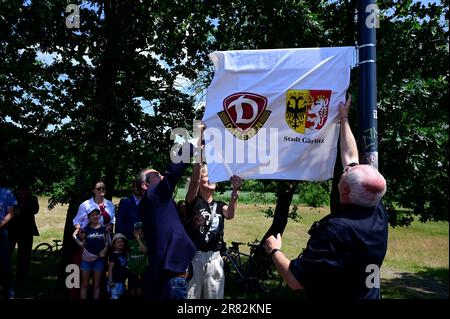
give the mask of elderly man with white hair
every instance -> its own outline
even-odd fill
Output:
[[[296,259],[290,260],[281,252],[281,235],[271,236],[266,240],[265,249],[270,255],[280,274],[293,290],[304,290],[307,298],[336,299],[381,299],[379,273],[387,249],[388,227],[387,214],[383,206],[380,202],[386,191],[386,181],[376,168],[370,165],[359,165],[358,160],[358,151],[356,142],[348,122],[348,115],[351,103],[351,95],[344,104],[340,103],[339,108],[341,139],[341,159],[344,170],[339,182],[340,207],[338,212],[330,214],[314,224],[309,232],[311,236],[304,251]]]

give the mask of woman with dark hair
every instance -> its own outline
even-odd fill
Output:
[[[109,245],[111,241],[111,234],[115,221],[115,207],[111,201],[105,199],[106,189],[105,183],[101,180],[99,180],[92,185],[92,190],[93,196],[89,199],[83,202],[79,207],[77,214],[73,220],[73,224],[75,229],[75,233],[79,236],[80,240],[84,240],[86,235],[84,231],[83,231],[89,223],[89,218],[88,214],[95,209],[100,212],[99,219],[99,225],[105,228],[105,239]],[[72,263],[80,265],[82,258],[82,249],[77,249],[76,253],[72,257]],[[71,291],[71,298],[78,299],[80,293],[80,289],[74,288]],[[102,273],[102,280],[104,280],[105,268]]]
[[[83,202],[79,207],[78,213],[73,220],[73,224],[76,229],[86,227],[89,221],[88,218],[88,212],[92,210],[92,206],[96,208],[101,212],[100,219],[100,224],[106,227],[107,232],[112,231],[112,227],[115,223],[115,208],[112,202],[106,199],[105,198],[106,191],[106,187],[104,182],[100,180],[95,183],[92,189],[93,195],[91,198]]]

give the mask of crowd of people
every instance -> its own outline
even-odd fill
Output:
[[[73,238],[75,245],[72,262],[80,266],[81,274],[81,286],[76,296],[82,299],[90,298],[100,299],[104,286],[110,299],[119,299],[125,296],[153,299],[211,299],[224,298],[225,281],[222,256],[220,252],[223,245],[224,221],[235,216],[240,187],[243,181],[239,176],[232,176],[230,180],[232,190],[229,203],[214,200],[216,185],[209,182],[207,166],[201,163],[194,164],[185,200],[175,203],[173,199],[174,189],[190,163],[169,163],[163,174],[149,167],[139,172],[133,182],[131,195],[120,200],[117,215],[113,203],[105,198],[106,186],[103,181],[96,181],[92,186],[92,197],[81,204],[73,222]],[[274,234],[265,241],[265,249],[282,277],[293,290],[304,289],[307,296],[313,298],[362,298],[375,299],[381,297],[379,282],[372,285],[367,284],[367,265],[381,267],[387,248],[387,215],[380,201],[386,190],[386,183],[382,175],[372,166],[359,164],[357,146],[348,122],[348,117],[351,101],[350,96],[346,102],[339,105],[339,112],[341,136],[341,160],[344,170],[339,183],[339,190],[341,207],[338,212],[329,215],[313,225],[306,248],[298,258],[290,260],[283,254],[281,234]],[[39,209],[36,197],[25,187],[15,193],[0,187],[0,271],[5,298],[11,298],[13,280],[9,255],[17,242],[19,246],[19,262],[16,275],[16,283],[25,281],[30,258],[33,236],[38,234],[33,218]],[[92,294],[88,289],[92,277]],[[29,226],[18,228],[16,224]]]

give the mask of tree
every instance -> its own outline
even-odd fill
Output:
[[[448,57],[448,1],[442,1],[441,5],[433,4],[426,6],[420,3],[405,2],[393,5],[396,9],[392,15],[382,20],[378,37],[378,48],[379,122],[382,128],[379,132],[380,138],[381,161],[380,165],[388,180],[388,191],[386,201],[391,209],[393,225],[411,221],[410,214],[405,215],[399,210],[395,209],[396,205],[409,209],[423,221],[430,220],[448,220],[448,126],[449,120],[447,107],[449,94],[448,81],[449,72]],[[396,160],[396,165],[392,165],[392,159]],[[392,5],[390,1],[382,5]],[[447,26],[443,25],[445,16]]]

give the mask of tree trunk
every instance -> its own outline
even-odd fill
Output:
[[[106,43],[100,64],[97,69],[97,78],[93,102],[92,115],[94,119],[94,128],[87,137],[86,146],[83,151],[83,160],[79,170],[73,194],[71,194],[65,224],[62,258],[59,268],[58,281],[60,286],[64,285],[66,275],[65,270],[66,266],[72,262],[72,258],[78,247],[72,238],[73,226],[73,220],[81,203],[92,196],[90,184],[104,176],[108,192],[106,197],[110,199],[114,190],[115,174],[117,163],[113,163],[115,158],[108,154],[114,154],[115,143],[111,140],[110,136],[120,136],[120,133],[114,134],[111,130],[121,126],[114,125],[114,119],[120,118],[115,101],[115,83],[118,71],[119,57],[117,29],[118,28],[116,0],[106,0],[104,6]]]
[[[288,221],[289,211],[293,196],[299,182],[297,181],[279,181],[278,184],[277,197],[277,201],[272,224],[260,242],[260,245],[263,246],[267,238],[272,235],[276,236],[278,233],[283,234]]]

